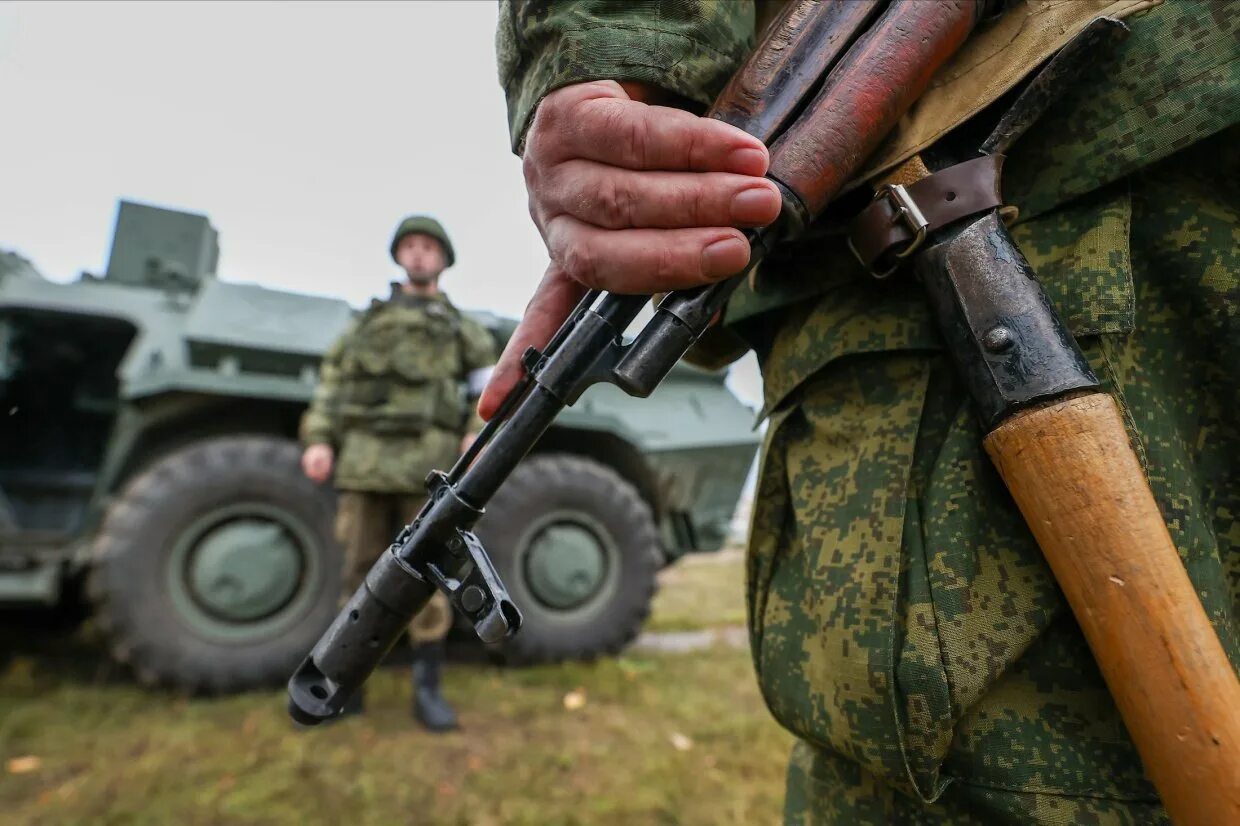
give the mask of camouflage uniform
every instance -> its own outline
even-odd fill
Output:
[[[454,307],[443,294],[432,297],[407,295],[396,284],[388,301],[375,301],[329,350],[323,360],[314,399],[302,421],[302,439],[306,444],[327,443],[337,450],[335,486],[340,493],[335,532],[345,549],[345,594],[351,594],[360,585],[372,563],[423,504],[425,475],[432,469],[447,469],[455,460],[471,419],[471,407],[464,392],[467,374],[495,363],[494,343],[489,333]],[[451,627],[452,615],[447,599],[439,592],[414,620],[409,631],[415,643],[442,639]]]
[[[1147,823],[1166,819],[1081,635],[1036,545],[980,445],[981,433],[966,392],[952,373],[920,287],[905,277],[875,282],[862,271],[829,226],[772,256],[731,302],[713,354],[719,364],[736,355],[728,337],[756,350],[764,375],[766,431],[748,554],[746,594],[753,658],[764,697],[777,720],[799,738],[790,762],[785,816],[789,823]],[[1110,392],[1115,394],[1173,537],[1233,665],[1240,662],[1240,377],[1240,187],[1237,17],[1227,4],[1178,1],[1129,20],[1133,36],[1091,72],[1009,153],[1005,195],[1023,211],[1013,233]],[[751,43],[755,12],[749,3],[638,4],[582,3],[569,7],[532,3],[503,4],[497,41],[515,149],[539,99],[557,85],[599,78],[647,81],[705,105]]]

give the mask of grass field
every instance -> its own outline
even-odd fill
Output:
[[[684,654],[636,653],[598,663],[506,670],[474,663],[453,665],[445,687],[461,710],[463,731],[435,738],[421,733],[408,718],[406,677],[402,669],[385,669],[371,680],[367,715],[316,731],[295,731],[285,716],[282,690],[198,701],[139,690],[103,658],[86,633],[46,642],[51,654],[12,653],[0,668],[0,822],[19,824],[758,824],[778,822],[784,765],[791,740],[770,719],[756,690],[746,650],[720,646]],[[732,625],[741,617],[740,560],[734,556],[693,560],[669,570],[649,628],[684,630]]]
[[[743,558],[740,550],[730,550],[725,552],[689,557],[661,572],[660,589],[655,599],[651,616],[646,624],[646,631],[684,631],[744,625],[745,609],[743,599]]]

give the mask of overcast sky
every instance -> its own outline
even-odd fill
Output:
[[[386,253],[391,232],[403,214],[429,212],[441,218],[458,248],[458,264],[446,274],[444,287],[458,304],[518,316],[548,262],[541,241],[528,216],[519,160],[509,151],[504,101],[496,76],[494,53],[495,3],[484,0],[449,2],[10,2],[0,3],[0,96],[4,113],[0,136],[0,248],[18,250],[49,278],[61,281],[104,270],[118,198],[205,213],[220,234],[222,279],[342,297],[358,307],[400,275]],[[734,379],[736,390],[751,403],[759,394],[751,363]]]

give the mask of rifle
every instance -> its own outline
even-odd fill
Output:
[[[623,335],[650,297],[589,291],[542,351],[531,348],[522,356],[526,373],[450,472],[433,471],[427,478],[428,500],[414,520],[400,532],[289,681],[289,713],[300,723],[312,725],[337,715],[351,694],[363,683],[436,588],[443,590],[485,643],[516,632],[522,620],[473,529],[492,496],[564,407],[573,404],[588,387],[605,381],[636,397],[647,397],[702,334],[736,288],[778,241],[794,236],[815,216],[920,95],[934,71],[956,51],[994,0],[895,0],[876,21],[882,1],[826,2],[798,0],[787,7],[708,113],[747,131],[769,144],[778,138],[795,140],[787,151],[773,148],[770,175],[784,196],[781,217],[771,226],[746,232],[753,253],[745,271],[725,281],[668,294],[635,339],[625,342]],[[850,128],[819,137],[815,117],[845,76],[855,102],[851,112],[866,128]],[[893,95],[864,95],[867,76],[889,73]],[[793,116],[821,83],[821,93],[799,119]],[[842,137],[848,160],[837,162],[829,155]],[[809,164],[800,159],[820,141],[822,145]]]
[[[790,3],[708,112],[771,145],[770,177],[783,195],[783,208],[774,225],[746,232],[752,251],[747,269],[727,281],[667,294],[652,318],[630,342],[622,337],[649,297],[588,292],[542,352],[530,347],[522,359],[527,372],[471,447],[448,473],[430,473],[427,504],[381,557],[289,682],[290,714],[307,725],[331,718],[364,681],[437,586],[488,643],[517,631],[521,618],[472,529],[488,501],[559,413],[593,384],[607,382],[638,398],[647,396],[703,333],[732,293],[776,244],[800,234],[854,175],[978,23],[1010,0],[912,0]],[[956,222],[931,230],[906,189],[893,188],[877,204],[891,210],[878,223],[908,225],[911,235],[897,257],[921,253],[916,261],[953,352],[990,431],[986,444],[1059,578],[1152,777],[1173,816],[1193,823],[1240,822],[1240,688],[1167,534],[1116,412],[1098,411],[1097,381],[1049,304],[990,207],[963,214],[973,231],[955,235]],[[997,271],[978,238],[996,238],[1014,253],[1012,270]],[[976,273],[974,295],[961,297],[956,269]],[[1124,624],[1148,612],[1139,628],[1152,637],[1126,637]],[[979,297],[993,309],[986,325],[971,311]],[[1019,282],[1019,296],[991,288]],[[1028,461],[1041,451],[1052,461],[1046,465]],[[1101,460],[1129,457],[1111,469]],[[1200,671],[1203,691],[1193,690]]]

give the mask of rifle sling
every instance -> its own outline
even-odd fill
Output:
[[[945,227],[961,219],[987,212],[1002,205],[1000,181],[1003,155],[984,155],[944,169],[907,185],[889,184],[879,188],[872,202],[858,214],[852,226],[850,245],[855,255],[867,269],[879,276],[889,275],[900,262],[918,249],[926,239]]]

